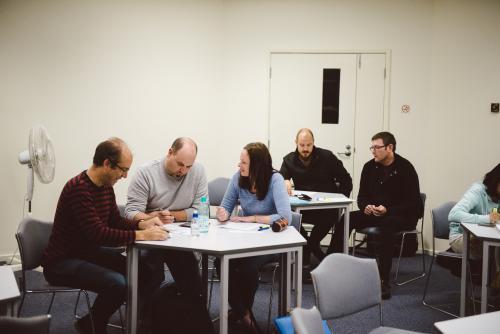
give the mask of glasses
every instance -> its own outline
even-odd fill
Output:
[[[386,147],[386,145],[372,145],[374,146],[370,146],[369,149],[371,151],[379,150],[380,149]]]
[[[126,168],[121,166],[117,163],[112,161],[110,161],[113,166],[117,168],[123,173],[128,173],[128,172],[130,168]]]

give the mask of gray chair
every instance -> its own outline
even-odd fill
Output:
[[[318,310],[314,305],[311,309],[296,308],[292,310],[291,315],[293,326],[296,334],[324,334],[323,325],[320,312]]]
[[[38,316],[24,318],[8,317],[0,317],[0,333],[17,334],[49,334],[51,316],[47,314]]]
[[[379,274],[377,265],[375,259],[363,259],[343,254],[329,254],[311,273],[316,300],[316,305],[320,312],[322,319],[328,320],[346,316],[368,309],[375,306],[379,306],[380,324],[383,322],[381,302],[381,288]],[[406,331],[388,327],[379,327],[369,333],[414,333],[416,332]]]
[[[29,217],[22,220],[18,227],[16,236],[22,263],[22,276],[20,282],[22,295],[20,305],[18,311],[18,317],[21,313],[26,294],[37,293],[48,293],[52,294],[51,300],[48,309],[47,313],[50,313],[56,293],[78,293],[78,298],[80,293],[84,293],[91,320],[92,318],[91,306],[88,293],[85,290],[59,286],[53,286],[44,280],[37,286],[32,286],[27,282],[26,275],[28,271],[33,270],[40,266],[44,250],[48,244],[53,225],[51,222],[45,222]],[[77,301],[74,308],[74,313],[76,317],[76,310],[78,305]]]
[[[425,263],[424,240],[423,236],[424,224],[425,211],[426,193],[420,193],[421,198],[423,206],[423,210],[422,215],[419,219],[421,223],[418,229],[418,223],[416,228],[412,230],[402,231],[397,233],[398,236],[401,236],[401,245],[397,263],[396,270],[394,278],[394,282],[397,286],[401,286],[419,279],[426,275]],[[419,274],[407,280],[400,282],[398,280],[400,265],[402,254],[404,248],[405,238],[408,234],[413,234],[420,235],[421,247],[422,251],[421,255],[422,261],[422,272]],[[367,227],[357,232],[365,235],[377,235],[379,231],[378,227]],[[356,239],[356,230],[354,230],[353,238],[354,242],[361,241]],[[355,255],[355,247],[353,247],[352,254]]]
[[[456,203],[457,202],[447,202],[431,210],[433,231],[432,248],[432,258],[422,300],[423,305],[451,316],[458,317],[458,315],[448,311],[443,308],[444,304],[430,304],[426,299],[434,262],[437,257],[453,259],[461,262],[462,254],[448,250],[439,252],[436,252],[435,247],[435,239],[445,240],[449,240],[449,222],[448,217],[449,213]],[[470,281],[470,286],[473,288],[471,271],[469,266],[468,274]],[[474,312],[475,314],[475,303],[473,303]]]
[[[225,193],[228,186],[230,182],[229,178],[220,177],[215,179],[208,182],[208,194],[211,207],[212,206],[220,206]]]

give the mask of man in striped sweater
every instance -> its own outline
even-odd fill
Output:
[[[97,334],[106,333],[106,325],[110,317],[123,303],[126,298],[126,259],[120,252],[110,247],[122,246],[130,244],[137,240],[165,240],[169,234],[160,227],[164,224],[156,217],[138,222],[125,219],[120,216],[116,202],[113,187],[118,180],[126,178],[133,160],[132,153],[124,141],[118,138],[111,138],[97,145],[92,166],[67,182],[61,193],[56,210],[52,234],[43,256],[44,276],[50,284],[84,289],[98,293],[92,308],[95,329]],[[139,267],[140,289],[146,294],[156,288],[161,282],[160,278],[152,276],[150,267],[143,263]],[[92,325],[89,314],[75,323],[76,329],[81,333],[92,333]]]

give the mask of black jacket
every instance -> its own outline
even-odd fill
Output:
[[[375,205],[382,205],[386,207],[388,216],[397,216],[413,218],[420,218],[423,213],[423,206],[420,195],[419,182],[417,173],[413,166],[407,159],[395,154],[395,160],[385,171],[383,166],[372,159],[365,164],[362,171],[360,182],[360,186],[357,200],[359,209],[363,211],[366,206],[370,204]]]
[[[352,181],[351,177],[344,167],[342,163],[331,151],[320,148],[314,146],[312,152],[311,163],[306,167],[300,159],[298,151],[292,152],[284,157],[280,172],[286,181],[292,179],[296,189],[307,191],[325,192],[336,193],[341,193],[348,197],[352,189]]]

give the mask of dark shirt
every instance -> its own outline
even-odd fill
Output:
[[[357,200],[359,208],[362,212],[367,205],[383,205],[387,210],[386,216],[396,216],[416,218],[420,218],[423,213],[423,206],[420,195],[419,182],[417,173],[413,166],[407,159],[395,154],[394,162],[388,166],[384,166],[372,159],[365,164],[361,173],[360,186]]]
[[[57,206],[52,233],[47,247],[43,255],[42,264],[47,265],[63,259],[81,257],[90,249],[102,246],[121,246],[135,242],[135,230],[138,226],[135,222],[126,220],[120,216],[118,208],[116,204],[114,191],[112,187],[108,186],[97,187],[84,171],[67,182],[62,191]]]
[[[336,193],[341,193],[348,197],[352,189],[352,181],[351,177],[344,167],[341,161],[330,151],[314,146],[311,155],[311,161],[307,167],[300,159],[298,151],[292,152],[284,157],[280,172],[286,181],[292,179],[296,189],[307,191],[325,192]]]

